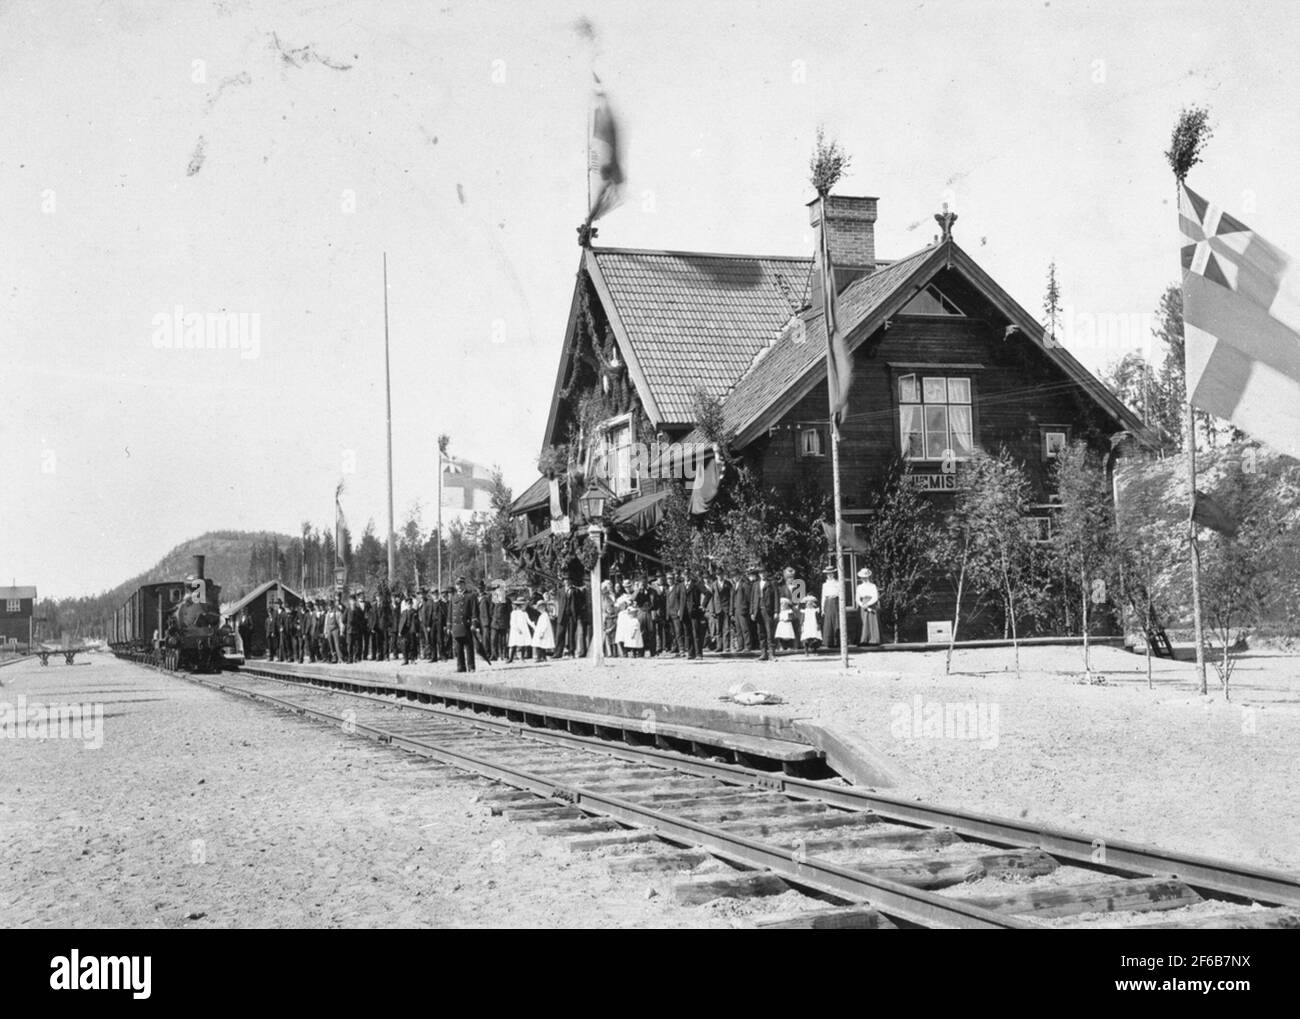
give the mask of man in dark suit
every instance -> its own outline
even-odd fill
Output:
[[[457,664],[457,672],[475,672],[474,632],[478,625],[477,600],[466,588],[466,583],[464,577],[457,577],[455,591],[450,602],[449,626],[454,647]]]
[[[505,588],[501,586],[494,592],[493,599],[491,627],[491,642],[490,647],[496,660],[501,660],[507,657],[508,651],[508,638],[512,608],[511,600],[506,596]]]
[[[278,618],[276,612],[276,607],[274,603],[269,603],[265,622],[266,656],[267,660],[274,660],[278,649]]]
[[[378,609],[377,600],[366,600],[363,596],[363,603],[365,619],[365,638],[363,646],[363,660],[370,660],[375,657],[376,632],[378,624]]]
[[[685,573],[687,612],[686,628],[688,644],[688,658],[701,658],[707,624],[706,615],[709,610],[710,600],[710,591],[693,570]]]
[[[490,635],[492,616],[492,598],[485,579],[484,585],[477,599],[477,610],[478,630],[482,644],[482,655],[489,663],[492,659],[492,649],[490,641]]]
[[[685,584],[680,581],[675,571],[668,571],[666,578],[668,586],[665,595],[665,610],[672,634],[674,654],[678,658],[685,654],[686,646],[685,629],[683,622],[687,612]]]
[[[304,611],[302,619],[301,646],[299,662],[307,661],[315,662],[317,657],[316,653],[317,621],[313,602],[307,601],[304,605]]]
[[[732,593],[732,585],[722,568],[717,567],[710,589],[710,629],[714,651],[721,653],[730,650],[731,628],[730,624]]]
[[[555,657],[574,656],[577,619],[574,603],[575,593],[570,578],[565,576],[556,595],[556,615],[557,625]]]
[[[397,618],[397,631],[402,652],[404,666],[411,664],[413,646],[415,638],[415,612],[409,599],[403,599]]]
[[[776,652],[774,641],[775,620],[778,604],[777,586],[768,579],[766,571],[756,563],[749,572],[756,577],[751,589],[750,617],[757,632],[760,655],[760,661],[775,660]]]
[[[733,646],[736,651],[747,652],[752,649],[750,607],[750,601],[753,579],[737,570],[732,582],[731,616],[733,635]]]
[[[372,656],[375,660],[384,661],[388,659],[389,636],[395,624],[392,612],[391,597],[381,588],[376,599],[376,621],[374,637],[372,643]]]

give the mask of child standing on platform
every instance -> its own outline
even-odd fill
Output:
[[[804,652],[811,654],[820,648],[822,632],[818,617],[818,599],[812,595],[807,595],[803,601],[803,610],[801,630],[801,638]]]

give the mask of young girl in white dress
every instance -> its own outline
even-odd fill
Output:
[[[812,653],[820,647],[822,634],[821,625],[818,620],[818,599],[812,595],[804,597],[801,630],[801,637],[803,648],[806,653]]]
[[[547,653],[555,650],[554,634],[548,604],[544,597],[539,597],[534,605],[538,612],[538,617],[534,624],[531,642],[536,660],[540,662],[545,660]]]
[[[615,605],[618,613],[615,634],[615,643],[618,644],[624,657],[635,651],[639,657],[644,647],[644,640],[641,634],[639,622],[636,613],[634,600],[630,594],[624,593],[617,598]]]
[[[532,638],[532,631],[523,600],[513,601],[508,639],[508,662],[513,662],[517,651],[522,658],[531,646]]]
[[[793,622],[793,609],[789,599],[783,597],[780,601],[778,616],[778,624],[775,630],[774,636],[782,648],[786,650],[793,648],[796,637]]]

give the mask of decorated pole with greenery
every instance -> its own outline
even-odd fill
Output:
[[[837,601],[841,669],[848,671],[847,598],[843,564],[843,528],[839,455],[839,415],[835,407],[840,396],[835,390],[831,370],[833,317],[831,309],[836,297],[833,267],[825,263],[822,267],[824,284],[822,297],[827,347],[828,368],[827,375],[829,423],[832,468],[835,545],[834,550],[837,584],[840,596]],[[819,197],[819,214],[820,248],[823,258],[829,258],[830,246],[827,239],[826,197],[852,161],[835,140],[826,141],[823,129],[818,127],[815,149],[810,165],[811,182]]]
[[[1186,392],[1184,422],[1189,490],[1188,538],[1191,555],[1192,604],[1196,660],[1202,696],[1208,692],[1203,642],[1203,631],[1200,592],[1200,552],[1195,521],[1196,487],[1196,456],[1195,429],[1190,392]],[[1182,110],[1171,135],[1170,148],[1165,153],[1176,180],[1176,208],[1180,207],[1186,174],[1201,161],[1201,154],[1212,133],[1208,120],[1208,110],[1194,106]]]

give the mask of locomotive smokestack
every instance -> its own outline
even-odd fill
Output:
[[[193,574],[196,579],[204,579],[205,555],[193,555]]]

